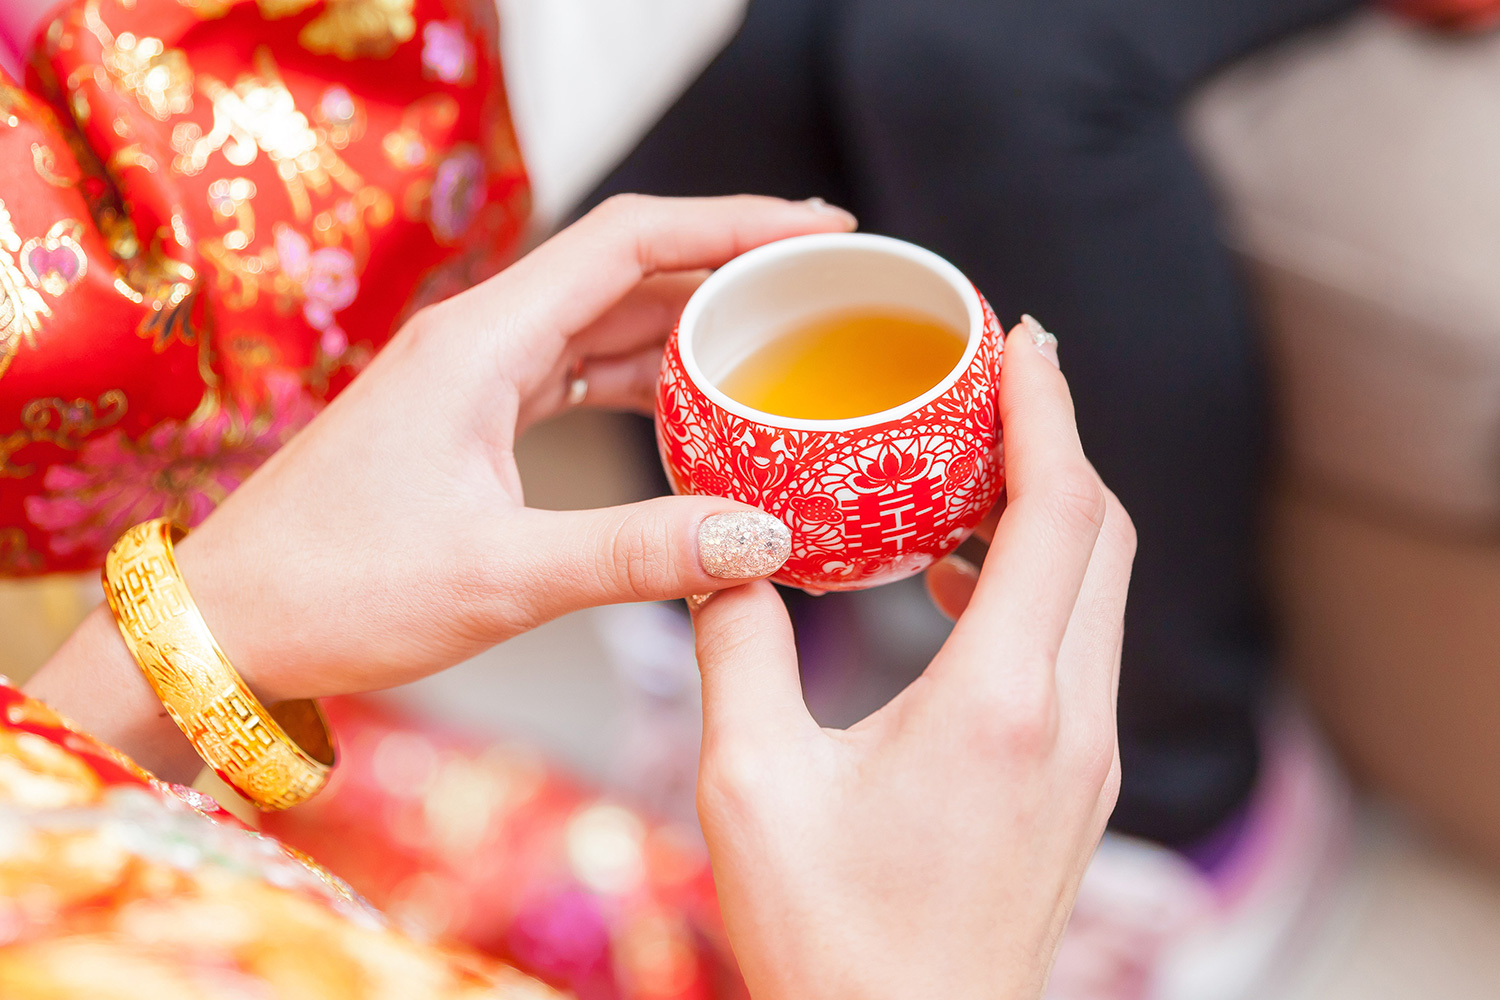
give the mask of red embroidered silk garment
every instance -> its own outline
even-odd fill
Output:
[[[65,6],[36,42],[27,89],[0,76],[0,576],[90,568],[126,526],[166,512],[194,524],[350,380],[414,308],[470,284],[507,261],[525,220],[529,192],[505,102],[491,4],[441,0],[90,0]]]

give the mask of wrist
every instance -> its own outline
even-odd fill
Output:
[[[140,766],[167,781],[190,782],[203,766],[195,751],[167,713],[129,651],[107,606],[102,604],[89,614],[54,656],[23,686],[26,693],[65,715],[89,735],[125,753]]]
[[[270,607],[276,597],[274,581],[267,583],[259,572],[260,566],[254,554],[236,551],[232,532],[217,531],[212,518],[173,547],[180,574],[211,634],[247,687],[266,705],[310,694],[287,690],[286,678],[276,668],[285,660],[267,645],[267,636],[276,630],[256,626],[271,616]]]

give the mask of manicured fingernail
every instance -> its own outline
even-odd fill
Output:
[[[710,516],[701,523],[698,534],[699,556],[703,568],[709,575],[722,579],[748,580],[769,576],[785,563],[791,552],[791,532],[786,524],[769,514],[759,511],[740,511]]]
[[[841,208],[830,204],[820,197],[807,198],[804,203],[808,208],[817,213],[841,219],[847,223],[851,229],[857,227],[858,223],[856,217],[851,213]]]
[[[980,574],[979,568],[968,559],[955,553],[947,556],[941,560],[941,564],[946,566],[963,576],[973,581],[977,581]]]
[[[1024,314],[1021,319],[1022,324],[1030,335],[1034,344],[1043,355],[1055,365],[1060,367],[1058,352],[1058,341],[1056,336],[1045,329],[1042,324],[1029,314]]]
[[[689,595],[684,599],[690,611],[696,613],[714,597],[716,592]]]

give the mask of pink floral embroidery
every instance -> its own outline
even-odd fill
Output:
[[[431,190],[430,225],[436,237],[446,243],[453,243],[467,231],[486,199],[484,161],[478,150],[471,146],[459,146],[437,166]]]
[[[49,534],[48,547],[55,555],[66,556],[81,551],[100,557],[129,526],[164,514],[191,526],[201,521],[208,513],[316,414],[319,405],[303,390],[297,377],[281,373],[267,378],[268,397],[256,413],[219,408],[200,422],[164,421],[134,441],[117,429],[87,442],[74,464],[50,466],[44,478],[45,494],[25,499],[27,519]]]
[[[303,314],[309,324],[322,333],[321,345],[325,354],[338,358],[348,347],[348,336],[335,320],[334,314],[349,306],[357,296],[359,285],[354,256],[342,247],[325,247],[312,251],[306,236],[286,226],[277,226],[274,241],[281,270],[304,297]]]
[[[423,29],[422,64],[424,68],[424,75],[451,84],[465,84],[472,81],[474,73],[474,50],[461,24],[449,21],[434,21],[426,24]]]

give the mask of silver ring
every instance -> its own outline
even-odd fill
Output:
[[[567,388],[566,401],[569,406],[577,406],[582,404],[586,399],[589,389],[588,381],[586,377],[580,374],[570,378]]]

